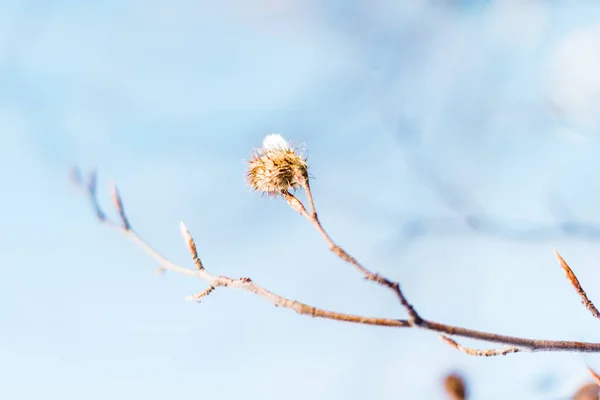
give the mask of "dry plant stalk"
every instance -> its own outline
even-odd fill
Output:
[[[408,315],[408,319],[401,319],[356,315],[326,310],[281,296],[255,283],[249,278],[234,278],[210,273],[201,262],[197,252],[196,245],[188,229],[181,222],[181,230],[196,268],[192,269],[173,263],[159,253],[137,234],[127,218],[122,200],[115,186],[113,190],[113,197],[120,219],[119,224],[107,218],[98,202],[95,171],[85,182],[76,170],[71,177],[88,195],[99,221],[121,231],[155,260],[159,263],[161,272],[167,270],[202,280],[208,284],[208,289],[187,298],[198,302],[218,288],[230,287],[247,291],[265,299],[277,307],[289,308],[302,315],[360,324],[400,328],[416,328],[438,333],[446,343],[465,354],[477,356],[490,356],[505,355],[518,352],[555,351],[588,352],[600,352],[600,343],[522,338],[475,330],[431,321],[421,317],[403,293],[398,283],[368,269],[347,253],[343,248],[336,244],[323,227],[318,217],[309,182],[308,164],[297,148],[292,148],[284,138],[277,134],[266,136],[262,148],[256,150],[248,164],[247,181],[254,190],[272,197],[281,196],[297,212],[315,227],[335,255],[355,268],[364,278],[390,290],[398,300]],[[598,311],[589,300],[574,274],[563,259],[556,253],[560,264],[588,310],[595,316],[599,316]],[[479,350],[463,346],[448,336],[461,337],[509,346],[504,349]],[[290,192],[299,189],[304,191],[308,201],[309,209],[295,196]]]

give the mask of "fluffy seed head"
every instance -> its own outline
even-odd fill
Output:
[[[267,150],[276,150],[278,149],[283,150],[287,150],[291,149],[290,144],[279,134],[270,134],[265,137],[263,141],[263,148]]]
[[[294,148],[279,134],[272,134],[265,137],[262,148],[255,150],[252,158],[249,162],[249,167],[247,173],[247,180],[250,186],[256,191],[262,192],[270,196],[275,196],[282,192],[297,188],[308,180],[308,167],[305,158]]]

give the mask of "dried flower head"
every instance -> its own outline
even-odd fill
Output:
[[[255,151],[252,158],[249,162],[249,167],[247,173],[247,179],[249,184],[254,190],[265,193],[271,196],[275,196],[279,194],[283,191],[288,191],[302,186],[308,181],[308,167],[306,161],[296,148],[292,148],[288,142],[279,134],[272,134],[266,136],[263,142],[263,147]]]

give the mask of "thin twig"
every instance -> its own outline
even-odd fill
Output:
[[[586,293],[582,287],[578,279],[569,266],[558,252],[554,250],[555,255],[568,280],[577,292],[581,299],[582,303],[587,310],[596,318],[600,318],[600,313],[593,303],[589,299]]]
[[[317,215],[312,194],[308,180],[304,180],[303,189],[305,190],[310,206],[313,211],[310,215],[304,211],[303,216],[308,219],[321,234],[331,251],[343,260],[354,266],[366,279],[377,283],[393,291],[404,308],[407,310],[411,324],[419,326],[423,320],[412,305],[409,302],[403,293],[398,282],[394,282],[387,278],[379,274],[372,272],[359,263],[355,258],[351,256],[341,247],[336,244],[323,227]],[[290,196],[294,196],[288,193]]]
[[[100,222],[104,222],[109,221],[104,213],[101,208],[98,201],[97,194],[97,174],[96,170],[92,170],[89,175],[87,184],[81,181],[79,182],[86,187],[88,196],[91,201],[96,216]],[[76,175],[80,179],[81,175],[76,173],[75,177]]]
[[[454,340],[444,335],[440,335],[441,339],[448,344],[458,350],[469,355],[478,356],[488,357],[495,356],[504,356],[508,354],[520,352],[522,350],[517,347],[510,347],[503,349],[495,349],[483,350],[471,348],[462,345],[458,343]]]
[[[113,186],[113,199],[121,220],[123,224],[123,228],[127,231],[131,229],[131,227],[127,217],[126,216],[121,198],[116,185],[114,183]]]
[[[308,178],[302,179],[303,183],[303,188],[306,192],[309,203],[309,207],[311,211],[311,217],[316,220],[318,220],[317,214],[315,206],[314,201],[310,188],[310,184]]]

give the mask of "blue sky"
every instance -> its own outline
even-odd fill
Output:
[[[193,266],[177,227],[183,219],[194,236],[205,264],[213,273],[248,277],[282,295],[329,309],[371,315],[402,316],[403,311],[386,291],[368,284],[328,252],[317,233],[282,202],[251,193],[244,183],[244,161],[267,133],[278,132],[308,149],[316,201],[323,222],[334,238],[368,266],[400,281],[417,309],[429,319],[507,334],[558,339],[597,340],[597,327],[563,277],[551,252],[556,247],[573,267],[593,300],[598,297],[598,242],[563,233],[556,224],[573,218],[600,226],[598,170],[600,7],[593,2],[482,1],[336,2],[262,0],[213,2],[179,1],[63,2],[0,1],[0,177],[3,182],[0,299],[0,394],[9,399],[149,399],[207,397],[223,399],[254,398],[324,399],[397,398],[440,399],[443,374],[457,369],[469,379],[474,399],[553,399],[569,393],[586,378],[585,365],[600,367],[596,356],[571,354],[522,354],[494,359],[471,358],[452,349],[428,332],[387,330],[309,319],[274,307],[250,294],[219,290],[198,306],[183,299],[205,288],[202,283],[174,275],[157,276],[155,263],[116,232],[97,224],[86,201],[67,181],[70,166],[98,167],[103,205],[110,206],[108,183],[117,181],[135,229],[175,262]],[[488,234],[469,231],[459,220],[463,212],[483,214],[504,226]],[[419,237],[406,234],[427,221],[432,228]]]

